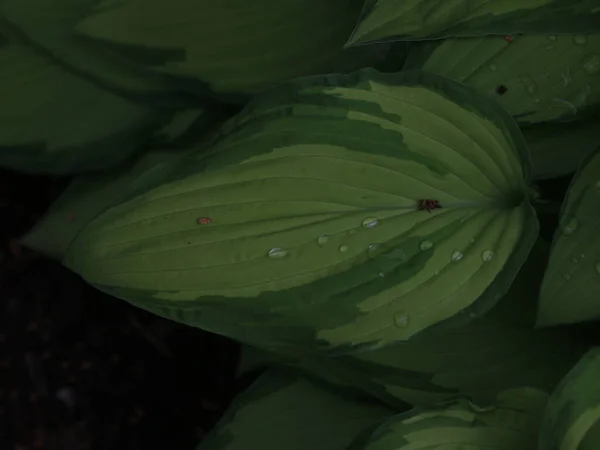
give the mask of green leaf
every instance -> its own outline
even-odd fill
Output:
[[[165,177],[182,156],[181,152],[154,151],[146,154],[130,167],[106,173],[83,175],[74,179],[60,196],[51,206],[44,216],[21,240],[22,244],[48,257],[61,260],[64,256],[69,245],[83,227],[95,217],[111,206],[118,203],[147,185],[155,183]]]
[[[224,0],[217,2],[210,0],[129,0],[118,2],[103,0],[75,27],[78,33],[105,47],[111,54],[126,55],[150,72],[180,77],[197,83],[219,94],[249,94],[286,80],[306,75],[335,72],[346,72],[371,65],[384,57],[387,47],[342,50],[360,12],[363,0],[264,0],[258,5],[246,0]]]
[[[524,386],[534,387],[550,392],[565,374],[587,349],[586,342],[579,342],[575,333],[570,330],[534,330],[538,293],[550,247],[539,239],[508,292],[488,314],[462,327],[442,331],[377,350],[333,358],[315,354],[287,352],[277,356],[281,362],[324,380],[337,387],[362,391],[394,407],[400,407],[405,403],[416,405],[427,405],[464,396],[481,405],[490,405],[503,390]]]
[[[552,35],[516,36],[511,43],[501,36],[485,36],[473,38],[449,39],[418,44],[412,47],[405,68],[418,69],[436,73],[466,84],[496,100],[521,124],[530,124],[560,120],[568,121],[577,119],[600,109],[600,34],[583,35]]]
[[[17,36],[2,27],[0,21],[0,35],[4,35],[5,41],[0,47],[0,152],[0,165],[15,170],[39,173],[66,174],[111,167],[129,158],[132,154],[162,120],[162,115],[147,107],[142,106],[108,92],[74,75],[52,60],[38,53]]]
[[[523,128],[522,132],[529,147],[534,177],[536,179],[545,179],[561,177],[576,172],[585,155],[600,145],[600,114],[596,114],[588,118],[565,123],[555,123],[541,124],[529,127]]]
[[[588,352],[566,376],[551,396],[543,419],[540,434],[539,450],[596,450],[600,445],[600,382],[600,348],[596,347]]]
[[[386,407],[333,393],[302,378],[272,370],[261,376],[257,382],[237,398],[213,431],[202,442],[196,450],[346,450],[347,446],[361,430],[371,427],[395,412]]]
[[[399,40],[436,39],[450,37],[468,37],[486,35],[577,33],[597,32],[600,27],[600,9],[597,0],[522,0],[516,1],[497,0],[493,1],[485,0],[444,0],[442,5],[438,0],[366,0],[361,18],[350,39],[348,45],[354,45]]]
[[[548,395],[535,389],[527,388],[520,388],[501,393],[498,397],[495,407],[486,409],[479,408],[466,401],[461,401],[448,405],[426,410],[417,410],[393,417],[376,430],[368,441],[362,445],[352,446],[351,450],[430,450],[475,449],[484,448],[490,450],[531,450],[536,448],[539,427]]]
[[[561,211],[559,228],[555,234],[552,251],[541,289],[537,326],[549,326],[561,324],[569,324],[600,319],[600,244],[600,207],[600,146],[585,158],[569,189]]]
[[[210,151],[212,157],[188,158],[171,181],[106,211],[82,231],[66,256],[65,263],[96,287],[164,316],[257,345],[312,347],[341,353],[384,346],[438,326],[454,326],[487,312],[506,291],[534,243],[539,225],[528,199],[529,168],[524,141],[514,121],[493,102],[445,78],[416,72],[394,75],[365,70],[354,74],[312,77],[275,88],[254,100],[241,115],[228,124]],[[437,199],[442,207],[429,212],[418,209],[420,199]],[[211,217],[211,223],[197,224],[200,217]]]
[[[150,102],[171,108],[197,104],[198,100],[192,99],[188,93],[185,97],[177,93],[183,89],[163,75],[143,71],[130,55],[119,55],[111,54],[97,44],[78,35],[74,29],[79,21],[85,17],[99,4],[99,0],[1,0],[0,5],[0,26],[11,30],[13,34],[17,35],[38,53],[54,59],[71,72],[92,82],[99,87],[132,97],[139,101]]]

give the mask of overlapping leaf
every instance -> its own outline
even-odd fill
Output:
[[[359,442],[352,446],[350,450],[434,450],[477,449],[482,448],[493,450],[531,450],[536,448],[539,427],[548,395],[538,390],[527,388],[521,388],[503,392],[499,395],[494,408],[481,409],[465,401],[460,401],[449,405],[428,410],[417,410],[396,416],[379,427],[366,442]]]
[[[224,0],[217,2],[206,0],[129,0],[121,2],[106,0],[99,3],[77,26],[77,32],[100,43],[116,54],[125,54],[152,72],[171,75],[205,83],[211,90],[222,94],[253,93],[279,82],[305,75],[351,71],[364,66],[370,66],[384,55],[379,48],[342,50],[360,12],[363,0],[264,0],[259,4],[243,0]]]
[[[542,423],[539,450],[594,450],[600,447],[600,382],[600,348],[594,348],[588,352],[566,376],[551,396]]]
[[[447,79],[422,73],[384,74],[366,69],[355,74],[308,78],[276,88],[255,99],[241,116],[231,122],[211,150],[211,158],[189,158],[171,181],[106,211],[82,231],[67,253],[66,264],[100,289],[173,319],[259,345],[277,344],[344,352],[366,347],[381,347],[435,327],[463,323],[489,310],[508,288],[534,242],[538,224],[527,198],[529,171],[524,142],[513,120],[498,105]],[[438,199],[443,207],[429,212],[418,209],[419,199]]]
[[[286,353],[279,356],[280,361],[326,381],[340,388],[360,390],[394,407],[400,407],[405,403],[421,405],[450,400],[458,396],[469,398],[481,405],[490,404],[501,391],[521,386],[531,386],[549,392],[587,349],[584,342],[579,342],[571,331],[559,330],[534,331],[538,292],[549,250],[548,244],[539,240],[506,296],[485,316],[465,326],[442,331],[377,350],[334,358],[327,358],[320,355]]]
[[[556,178],[576,172],[584,157],[600,144],[600,114],[595,114],[586,119],[562,123],[541,124],[521,129],[530,151],[534,179],[545,179]]]
[[[600,30],[600,8],[596,0],[521,0],[517,1],[505,0],[473,0],[469,1],[457,0],[372,0],[366,0],[361,19],[348,43],[353,45],[385,41],[431,39],[451,37],[466,37],[488,35],[568,33],[579,33],[594,32]]]
[[[464,83],[492,97],[506,109],[521,125],[558,120],[574,120],[600,108],[600,34],[583,35],[551,35],[517,36],[508,40],[501,36],[449,39],[418,44],[412,47],[406,65],[407,69],[420,69],[440,74]]]
[[[160,115],[150,109],[114,95],[69,72],[53,60],[38,53],[25,42],[0,23],[0,33],[7,39],[0,47],[0,157],[0,165],[17,170],[42,173],[69,173],[106,168],[127,158],[152,132],[161,119]]]
[[[356,435],[366,428],[371,427],[394,412],[385,407],[333,393],[304,379],[274,371],[269,371],[237,398],[213,431],[203,441],[196,450],[345,450]]]
[[[600,319],[600,152],[600,146],[585,158],[568,191],[561,213],[560,226],[555,235],[552,252],[541,289],[537,324],[543,326],[573,323]]]

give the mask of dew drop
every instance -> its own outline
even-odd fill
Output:
[[[494,254],[494,252],[490,250],[484,250],[482,253],[481,257],[483,262],[488,262],[493,258]]]
[[[550,35],[546,38],[551,41],[555,41],[556,39],[556,35]]]
[[[560,227],[564,235],[570,235],[574,233],[577,229],[579,224],[577,219],[573,217],[565,219],[562,223]]]
[[[344,244],[345,245],[343,245],[339,247],[339,251],[343,253],[347,252],[349,250],[349,246]]]
[[[379,272],[378,276],[381,278],[385,277],[385,274],[383,272]]]
[[[587,39],[585,35],[577,35],[573,37],[573,42],[578,45],[586,45],[587,41]]]
[[[551,45],[546,45],[545,49],[548,51],[550,51],[554,49],[554,46],[550,44]]]
[[[380,244],[376,244],[376,243],[374,244],[370,244],[368,248],[368,254],[371,258],[375,257],[380,246]]]
[[[496,71],[498,67],[494,64],[490,64],[489,67],[490,71],[496,72],[494,71]]]
[[[537,86],[533,79],[528,75],[521,75],[520,80],[524,86],[528,93],[532,94],[536,93],[537,89]]]
[[[569,281],[571,279],[571,275],[570,274],[565,272],[565,273],[562,274],[562,278],[566,281]]]
[[[600,70],[600,57],[595,54],[586,57],[582,63],[582,67],[585,72],[590,75],[597,74]]]
[[[322,246],[326,245],[329,240],[329,236],[327,235],[322,235],[318,237],[317,240],[318,245],[322,247]]]
[[[596,273],[600,275],[600,261],[597,261],[594,266],[594,269]]]
[[[579,257],[575,256],[573,258],[572,256],[571,262],[574,264],[578,264],[580,260],[579,261]]]
[[[288,255],[288,251],[284,249],[280,248],[272,248],[268,253],[268,257],[274,259],[281,259],[287,256]]]
[[[451,256],[451,260],[454,262],[457,262],[463,259],[464,255],[463,253],[458,250],[454,250]]]
[[[399,312],[394,315],[394,322],[397,327],[403,329],[407,328],[409,326],[410,320],[409,314],[405,312]]]
[[[380,220],[374,217],[368,217],[362,221],[362,227],[367,228],[371,228],[375,227],[380,224]]]
[[[419,248],[421,251],[425,251],[433,247],[433,243],[431,241],[425,240],[420,243]]]

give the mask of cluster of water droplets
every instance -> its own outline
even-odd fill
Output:
[[[575,217],[565,217],[561,222],[559,226],[560,230],[562,234],[568,237],[575,234],[579,228],[579,220]],[[585,254],[581,253],[581,254],[573,256],[570,261],[575,267],[586,258]],[[593,263],[593,268],[596,274],[600,275],[600,260],[598,260]],[[567,272],[563,272],[562,277],[565,281],[569,281],[571,278],[571,273]],[[600,181],[596,185],[596,189],[600,190]]]

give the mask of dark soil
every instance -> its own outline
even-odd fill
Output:
[[[19,247],[15,240],[29,229],[66,185],[67,180],[23,175],[0,170],[0,448],[8,450],[73,450],[154,449],[193,450],[202,438],[216,423],[236,392],[243,387],[235,378],[239,349],[237,344],[225,338],[159,318],[95,290],[61,265]]]

